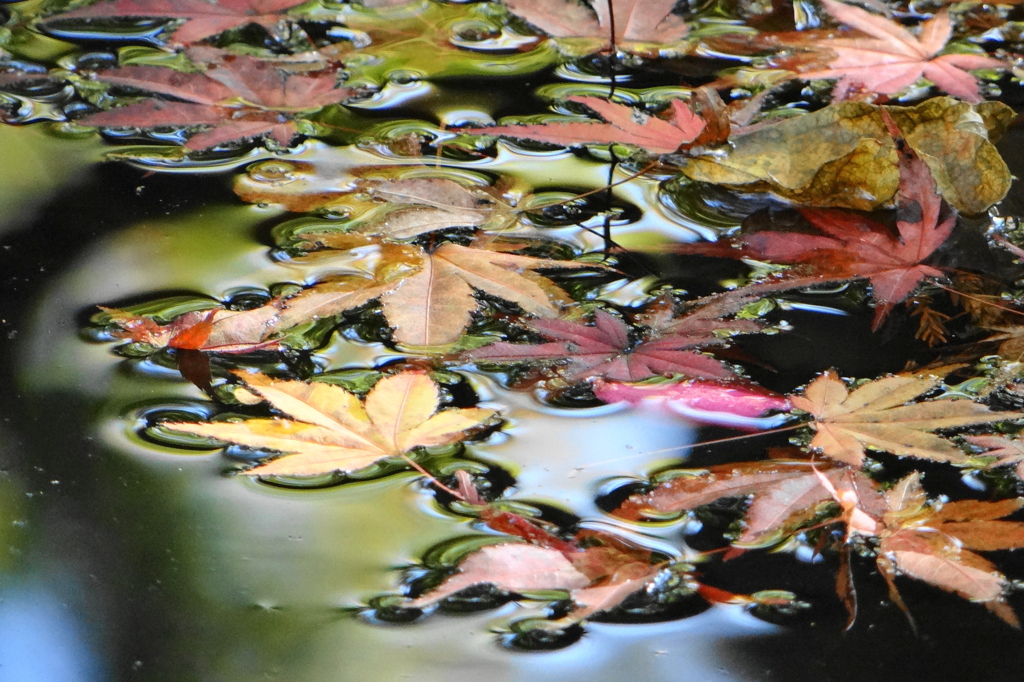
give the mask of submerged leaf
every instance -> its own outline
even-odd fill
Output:
[[[909,144],[928,165],[940,193],[953,208],[968,214],[981,213],[1004,197],[1010,186],[1010,172],[993,144],[1014,114],[1002,103],[988,102],[975,106],[944,97],[931,99],[915,107],[879,107],[865,103],[844,102],[730,137],[730,149],[683,160],[681,171],[693,180],[730,186],[747,191],[768,190],[802,205],[873,210],[889,203],[897,192],[900,177],[896,149],[879,111],[884,108],[888,112]]]
[[[879,570],[889,583],[890,597],[906,611],[893,579],[898,575],[904,574],[984,605],[1011,626],[1019,628],[1019,620],[1005,600],[1004,594],[1008,587],[1008,580],[991,562],[971,550],[987,551],[1024,548],[1024,523],[995,520],[1021,509],[1024,499],[1016,498],[993,503],[968,500],[928,506],[919,482],[919,474],[914,473],[907,476],[897,487],[901,494],[888,496],[889,509],[884,516],[885,528],[881,530],[876,560]]]
[[[872,286],[872,296],[876,304],[873,329],[877,330],[893,306],[907,297],[922,279],[942,276],[942,271],[922,263],[949,238],[956,221],[956,215],[950,215],[941,220],[942,204],[927,166],[911,149],[902,144],[899,153],[900,184],[897,194],[897,236],[892,234],[888,227],[865,217],[832,209],[801,209],[803,216],[827,237],[799,232],[782,232],[766,231],[735,237],[722,243],[677,245],[672,250],[683,253],[697,253],[736,258],[749,258],[787,264],[804,264],[810,267],[812,277],[825,281],[838,281],[855,278],[868,278]],[[894,129],[894,138],[902,142]]]
[[[1001,435],[986,435],[966,436],[965,440],[974,445],[986,449],[981,455],[987,457],[995,457],[996,461],[990,466],[999,466],[1016,464],[1015,471],[1018,478],[1024,481],[1024,440],[1019,435],[1011,439]]]

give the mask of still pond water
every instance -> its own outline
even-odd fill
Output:
[[[5,339],[0,450],[0,682],[332,680],[652,681],[953,679],[1018,680],[1024,667],[1024,637],[975,605],[909,580],[902,587],[920,628],[916,637],[867,561],[858,564],[861,618],[848,633],[831,572],[785,552],[715,567],[715,584],[737,592],[788,589],[813,606],[789,615],[760,616],[739,606],[700,604],[665,620],[598,619],[575,641],[543,651],[526,651],[509,633],[509,623],[543,612],[544,602],[507,603],[490,608],[448,608],[408,624],[377,617],[365,605],[400,588],[403,571],[440,543],[482,531],[437,502],[431,489],[413,470],[336,485],[294,487],[236,475],[239,453],[179,447],[147,429],[156,414],[196,420],[211,414],[207,395],[180,377],[170,353],[128,358],[88,329],[97,305],[123,306],[171,296],[258,297],[281,282],[309,283],[339,267],[339,261],[293,259],[273,246],[281,225],[297,218],[272,201],[244,204],[234,192],[239,179],[258,185],[269,161],[313,169],[322,188],[364,165],[423,165],[423,159],[398,160],[387,145],[346,145],[345,134],[275,151],[251,144],[192,163],[166,159],[159,137],[103,138],[89,129],[63,127],[59,110],[77,96],[53,86],[12,92],[21,111],[0,129],[0,241],[3,245],[0,338]],[[502,410],[503,429],[469,445],[468,459],[491,478],[515,482],[504,495],[541,506],[552,520],[630,534],[650,548],[678,556],[682,529],[669,524],[646,533],[610,517],[596,501],[617,483],[681,463],[676,447],[737,432],[695,424],[657,408],[545,402],[529,391],[512,391],[490,374],[460,367],[482,404]],[[435,134],[439,125],[545,112],[555,87],[568,87],[560,96],[607,90],[598,68],[544,64],[551,56],[525,53],[508,70],[525,74],[485,80],[481,65],[423,66],[434,80],[391,73],[370,101],[330,115],[333,126],[398,138],[409,133]],[[749,373],[779,392],[791,391],[831,365],[861,378],[897,371],[922,348],[910,323],[868,334],[871,311],[832,291],[791,295],[785,321],[800,333],[758,337],[740,344],[757,361]],[[606,154],[512,145],[489,157],[439,159],[434,166],[465,177],[503,177],[535,192],[582,193],[630,175],[629,165],[610,173]],[[614,188],[613,235],[624,246],[697,239],[740,222],[736,215],[761,207],[739,201],[721,212],[678,209],[658,191],[663,176],[651,174]],[[660,281],[703,295],[743,270],[730,264],[689,271],[685,260],[655,259],[632,282],[604,283],[603,300],[632,306]],[[353,374],[403,357],[393,345],[336,333],[314,352],[296,353],[295,366]],[[77,46],[19,29],[14,55],[50,67],[115,62],[124,44],[89,34]],[[545,230],[579,250],[600,251],[603,218],[590,218],[582,231],[566,219]],[[764,448],[740,442],[686,456],[689,467],[759,458]],[[629,88],[673,88],[679,79],[666,70],[625,83]],[[999,148],[1012,167],[1021,139],[1012,129]],[[1024,577],[1024,560],[1009,555],[999,566],[1010,577]],[[257,355],[248,366],[285,367],[277,356]],[[1016,185],[1000,211],[1011,216],[1021,200]],[[962,483],[936,466],[928,475],[952,487]],[[109,160],[108,151],[133,144],[129,160]]]

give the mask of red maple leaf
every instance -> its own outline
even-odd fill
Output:
[[[294,118],[296,113],[336,103],[353,95],[352,89],[338,87],[334,68],[301,73],[285,70],[273,62],[206,49],[190,51],[190,56],[209,65],[204,72],[183,72],[156,66],[129,66],[97,73],[96,79],[115,85],[173,97],[180,101],[149,99],[88,116],[77,122],[84,125],[110,127],[208,126],[212,129],[193,135],[185,145],[186,149],[199,150],[240,139],[268,135],[283,145],[288,145],[298,132]]]
[[[594,97],[572,96],[568,100],[586,105],[605,119],[607,123],[559,122],[540,125],[508,126],[463,129],[459,132],[470,134],[498,135],[563,145],[596,144],[627,144],[634,145],[654,154],[664,154],[676,152],[682,145],[694,141],[705,127],[705,122],[690,110],[682,100],[673,100],[670,105],[672,114],[671,122],[648,115],[633,108]]]
[[[101,2],[52,17],[50,19],[105,18],[116,18],[127,17],[185,19],[184,23],[170,36],[171,43],[188,45],[230,29],[251,24],[258,24],[270,30],[283,19],[285,10],[302,4],[302,0],[218,0],[211,2],[204,0],[115,0],[111,2]]]
[[[707,379],[735,378],[735,373],[722,362],[692,349],[725,343],[722,332],[757,332],[762,326],[751,320],[722,321],[721,316],[734,312],[747,301],[741,298],[720,297],[702,305],[687,315],[658,320],[646,331],[633,329],[619,318],[603,310],[595,311],[593,326],[557,319],[536,319],[528,322],[527,327],[552,341],[538,344],[518,344],[499,342],[467,352],[464,357],[491,362],[535,362],[547,365],[560,364],[559,375],[569,382],[598,377],[619,381],[639,381],[653,376],[678,374]]]
[[[967,54],[949,54],[938,56],[953,32],[948,10],[943,9],[921,25],[920,36],[915,36],[899,24],[861,9],[832,0],[822,0],[824,7],[839,21],[871,37],[865,38],[831,38],[813,43],[837,54],[829,68],[802,73],[804,79],[839,79],[834,91],[834,98],[841,101],[852,91],[860,89],[883,95],[891,95],[914,83],[923,76],[948,93],[973,103],[981,102],[975,78],[966,70],[985,68],[1007,68],[1003,62],[986,56]]]
[[[813,277],[794,280],[805,286],[815,277],[824,282],[866,278],[870,281],[876,308],[872,329],[878,329],[893,306],[903,300],[925,277],[941,277],[942,271],[922,263],[951,235],[957,217],[953,214],[940,221],[942,202],[928,167],[903,140],[897,137],[897,145],[900,158],[900,184],[897,196],[897,237],[885,226],[865,216],[842,210],[805,208],[799,210],[824,236],[793,232],[758,232],[711,244],[688,244],[671,247],[674,252],[736,258],[748,258],[786,264],[802,264],[811,267]],[[889,118],[888,123],[896,137],[898,132]]]

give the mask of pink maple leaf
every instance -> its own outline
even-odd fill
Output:
[[[606,123],[558,122],[540,125],[508,126],[462,129],[463,133],[474,134],[499,135],[569,146],[583,144],[627,144],[634,145],[654,154],[664,154],[676,152],[682,145],[694,141],[705,127],[705,122],[688,108],[682,100],[673,100],[671,104],[672,120],[667,121],[646,114],[628,106],[593,97],[573,96],[568,100],[586,105],[605,119]]]
[[[967,70],[985,68],[1007,68],[1003,62],[986,56],[967,54],[936,55],[944,48],[952,33],[952,24],[947,10],[943,9],[921,25],[920,36],[915,36],[899,24],[856,7],[851,7],[835,0],[821,0],[826,9],[839,21],[871,37],[864,38],[833,38],[816,42],[816,46],[832,51],[836,56],[829,68],[801,73],[803,79],[839,79],[834,91],[834,98],[842,101],[851,91],[862,89],[882,95],[891,95],[911,85],[923,76],[948,93],[973,103],[981,102],[976,80]]]

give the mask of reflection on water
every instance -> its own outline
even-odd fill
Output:
[[[12,585],[0,590],[0,677],[3,682],[101,682],[108,678],[95,651],[88,646],[81,616],[68,607],[67,601],[59,594],[37,585]]]
[[[221,292],[285,281],[308,282],[339,263],[309,266],[271,258],[266,226],[282,216],[278,209],[236,204],[227,173],[170,179],[133,168],[88,166],[90,146],[64,165],[54,162],[49,140],[17,130],[26,142],[25,162],[42,159],[32,183],[54,189],[77,173],[84,189],[50,203],[12,244],[15,260],[6,271],[19,293],[3,302],[7,339],[16,345],[3,369],[5,414],[12,427],[0,477],[0,550],[24,559],[0,558],[0,682],[130,679],[151,682],[248,682],[252,680],[467,680],[551,682],[562,679],[712,681],[773,679],[875,680],[879,670],[926,669],[938,680],[958,671],[957,640],[981,649],[990,640],[1005,650],[999,679],[1015,679],[1024,662],[1018,641],[965,603],[949,634],[934,628],[915,641],[897,612],[883,612],[878,632],[866,626],[842,640],[839,611],[788,629],[761,621],[736,607],[715,607],[681,620],[646,624],[591,623],[581,641],[564,650],[519,656],[500,646],[500,634],[510,621],[540,614],[528,603],[467,615],[437,614],[411,625],[368,625],[351,614],[370,597],[396,589],[401,569],[440,541],[472,531],[471,523],[445,513],[412,474],[318,490],[283,489],[228,474],[228,462],[219,452],[183,456],[135,437],[133,416],[143,404],[206,400],[198,390],[173,376],[119,359],[106,346],[82,342],[78,324],[95,302],[115,303],[166,292]],[[472,378],[482,399],[501,404],[508,426],[469,452],[516,475],[513,499],[540,502],[610,526],[594,501],[608,480],[642,475],[689,454],[675,449],[696,439],[692,425],[665,411],[620,407],[558,410],[479,376]],[[688,216],[702,208],[658,193],[658,182],[648,179],[616,187],[615,199],[627,206],[654,206],[616,234],[624,244],[687,238],[712,232]],[[572,177],[584,188],[605,183],[607,165],[566,151],[544,152],[545,164],[523,165],[524,153],[502,142],[495,158],[466,161],[465,168],[510,174],[526,186],[547,187],[557,177]],[[312,143],[287,158],[316,165],[322,177],[343,186],[349,169],[385,158],[372,148],[334,148]],[[392,353],[381,346],[338,339],[322,354],[331,367],[368,366]],[[811,598],[832,604],[831,584],[806,583],[799,567],[772,575]],[[31,210],[40,197],[0,190],[4,221]],[[723,587],[747,591],[755,579],[739,558],[732,578],[725,567]],[[942,609],[928,613],[928,592],[909,588],[923,623],[943,621]],[[650,532],[683,546],[680,528],[660,528]],[[865,590],[861,603],[878,605],[884,598],[875,585]],[[40,273],[33,254],[43,253],[54,262]],[[27,521],[25,534],[8,538],[11,526]],[[638,292],[624,287],[617,295],[626,303]],[[576,242],[592,248],[599,240],[589,234]],[[468,107],[445,115],[466,118]],[[408,89],[422,98],[426,85]]]
[[[63,485],[30,502],[41,510],[70,494],[83,509],[81,541],[98,552],[111,552],[98,539],[113,530],[120,538],[115,561],[97,567],[97,579],[113,587],[121,648],[108,663],[135,680],[249,680],[260,674],[290,680],[367,679],[560,679],[570,670],[593,680],[621,680],[615,659],[626,660],[641,678],[654,679],[687,665],[695,679],[730,679],[725,660],[705,660],[711,640],[775,630],[769,625],[731,609],[714,609],[692,619],[646,626],[594,625],[581,643],[561,652],[514,657],[498,645],[493,630],[508,624],[513,606],[464,617],[437,615],[419,626],[369,626],[351,617],[348,610],[376,594],[395,589],[399,576],[392,568],[414,562],[423,550],[471,527],[437,509],[432,496],[409,476],[322,490],[289,490],[222,474],[226,463],[219,453],[185,457],[134,438],[135,424],[124,418],[142,401],[203,398],[196,389],[157,373],[130,372],[106,347],[81,343],[74,320],[94,301],[126,300],[157,290],[221,291],[296,278],[291,264],[273,262],[252,238],[254,227],[274,213],[263,209],[208,207],[185,215],[140,217],[85,248],[45,289],[20,348],[19,381],[36,406],[61,402],[60,434],[44,421],[28,418],[23,424],[45,478],[61,473]],[[676,454],[636,455],[692,441],[692,428],[666,413],[617,408],[559,411],[481,379],[476,383],[483,400],[501,400],[511,423],[505,432],[474,448],[474,455],[519,474],[514,497],[550,503],[588,518],[600,515],[593,501],[603,481],[652,468]],[[103,680],[100,650],[90,649],[83,613],[60,608],[60,597],[39,588],[10,592],[0,613],[5,623],[23,622],[17,651],[48,644],[64,653],[45,662],[29,655],[18,659],[31,680]],[[327,353],[335,366],[368,361],[375,348],[338,341]]]

